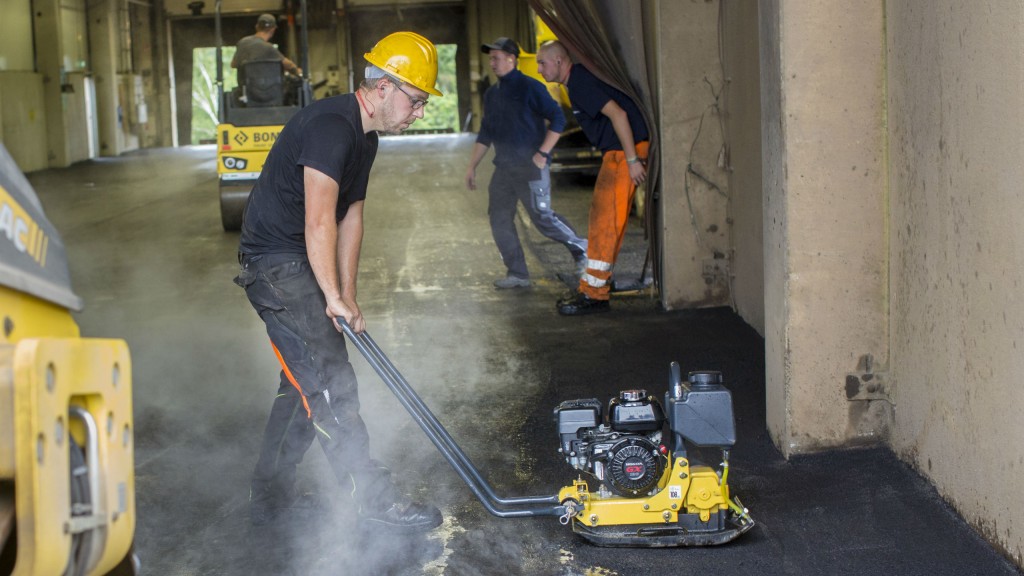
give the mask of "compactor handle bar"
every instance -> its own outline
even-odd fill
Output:
[[[337,319],[344,332],[362,354],[439,451],[480,501],[489,513],[502,518],[544,516],[564,516],[567,508],[560,504],[557,495],[502,498],[498,496],[443,426],[367,332],[356,333],[343,317]]]

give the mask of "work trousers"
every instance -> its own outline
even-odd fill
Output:
[[[270,254],[240,257],[241,270],[235,282],[244,288],[248,299],[265,324],[272,348],[281,365],[280,382],[265,430],[260,455],[253,475],[251,497],[253,502],[291,498],[297,467],[316,436],[336,477],[362,510],[372,511],[387,507],[396,499],[389,471],[370,459],[367,429],[359,414],[359,403],[356,376],[348,358],[344,335],[337,331],[327,314],[325,298],[304,254]]]
[[[588,239],[588,257],[585,273],[580,277],[579,291],[592,299],[609,300],[610,282],[612,271],[623,241],[636,187],[630,178],[628,166],[623,151],[614,151],[605,152],[596,182],[589,216]],[[648,141],[636,143],[637,156],[646,161],[648,150]]]
[[[489,185],[489,203],[488,212],[493,237],[509,275],[521,278],[530,278],[515,222],[518,201],[522,203],[538,231],[546,237],[567,246],[575,259],[580,257],[587,252],[587,241],[579,236],[566,219],[552,210],[551,203],[551,186],[549,168],[540,170],[531,164],[527,166],[497,165]]]

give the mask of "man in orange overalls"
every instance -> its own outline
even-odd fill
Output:
[[[647,156],[649,133],[639,109],[627,95],[597,78],[581,64],[573,64],[564,45],[557,41],[542,44],[537,56],[538,71],[549,82],[557,82],[566,86],[575,118],[592,144],[603,152],[603,160],[596,182],[590,213],[588,233],[588,261],[577,291],[558,301],[557,308],[561,315],[581,315],[608,311],[612,270],[622,243],[636,187],[646,179],[645,161]]]

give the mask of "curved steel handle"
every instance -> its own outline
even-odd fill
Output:
[[[356,334],[343,317],[337,317],[337,321],[345,333],[395,395],[431,441],[490,513],[501,518],[551,515],[562,516],[566,513],[565,507],[558,504],[558,495],[502,498],[498,496],[443,426],[384,353],[366,331]],[[515,509],[503,509],[499,507],[512,507]]]

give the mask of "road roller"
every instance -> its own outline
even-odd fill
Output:
[[[83,338],[71,312],[82,310],[82,300],[72,291],[65,249],[59,234],[46,217],[37,196],[4,147],[0,146],[0,389],[0,574],[33,575],[65,575],[136,574],[140,565],[132,549],[135,527],[135,505],[131,360],[128,347],[122,339]]]

